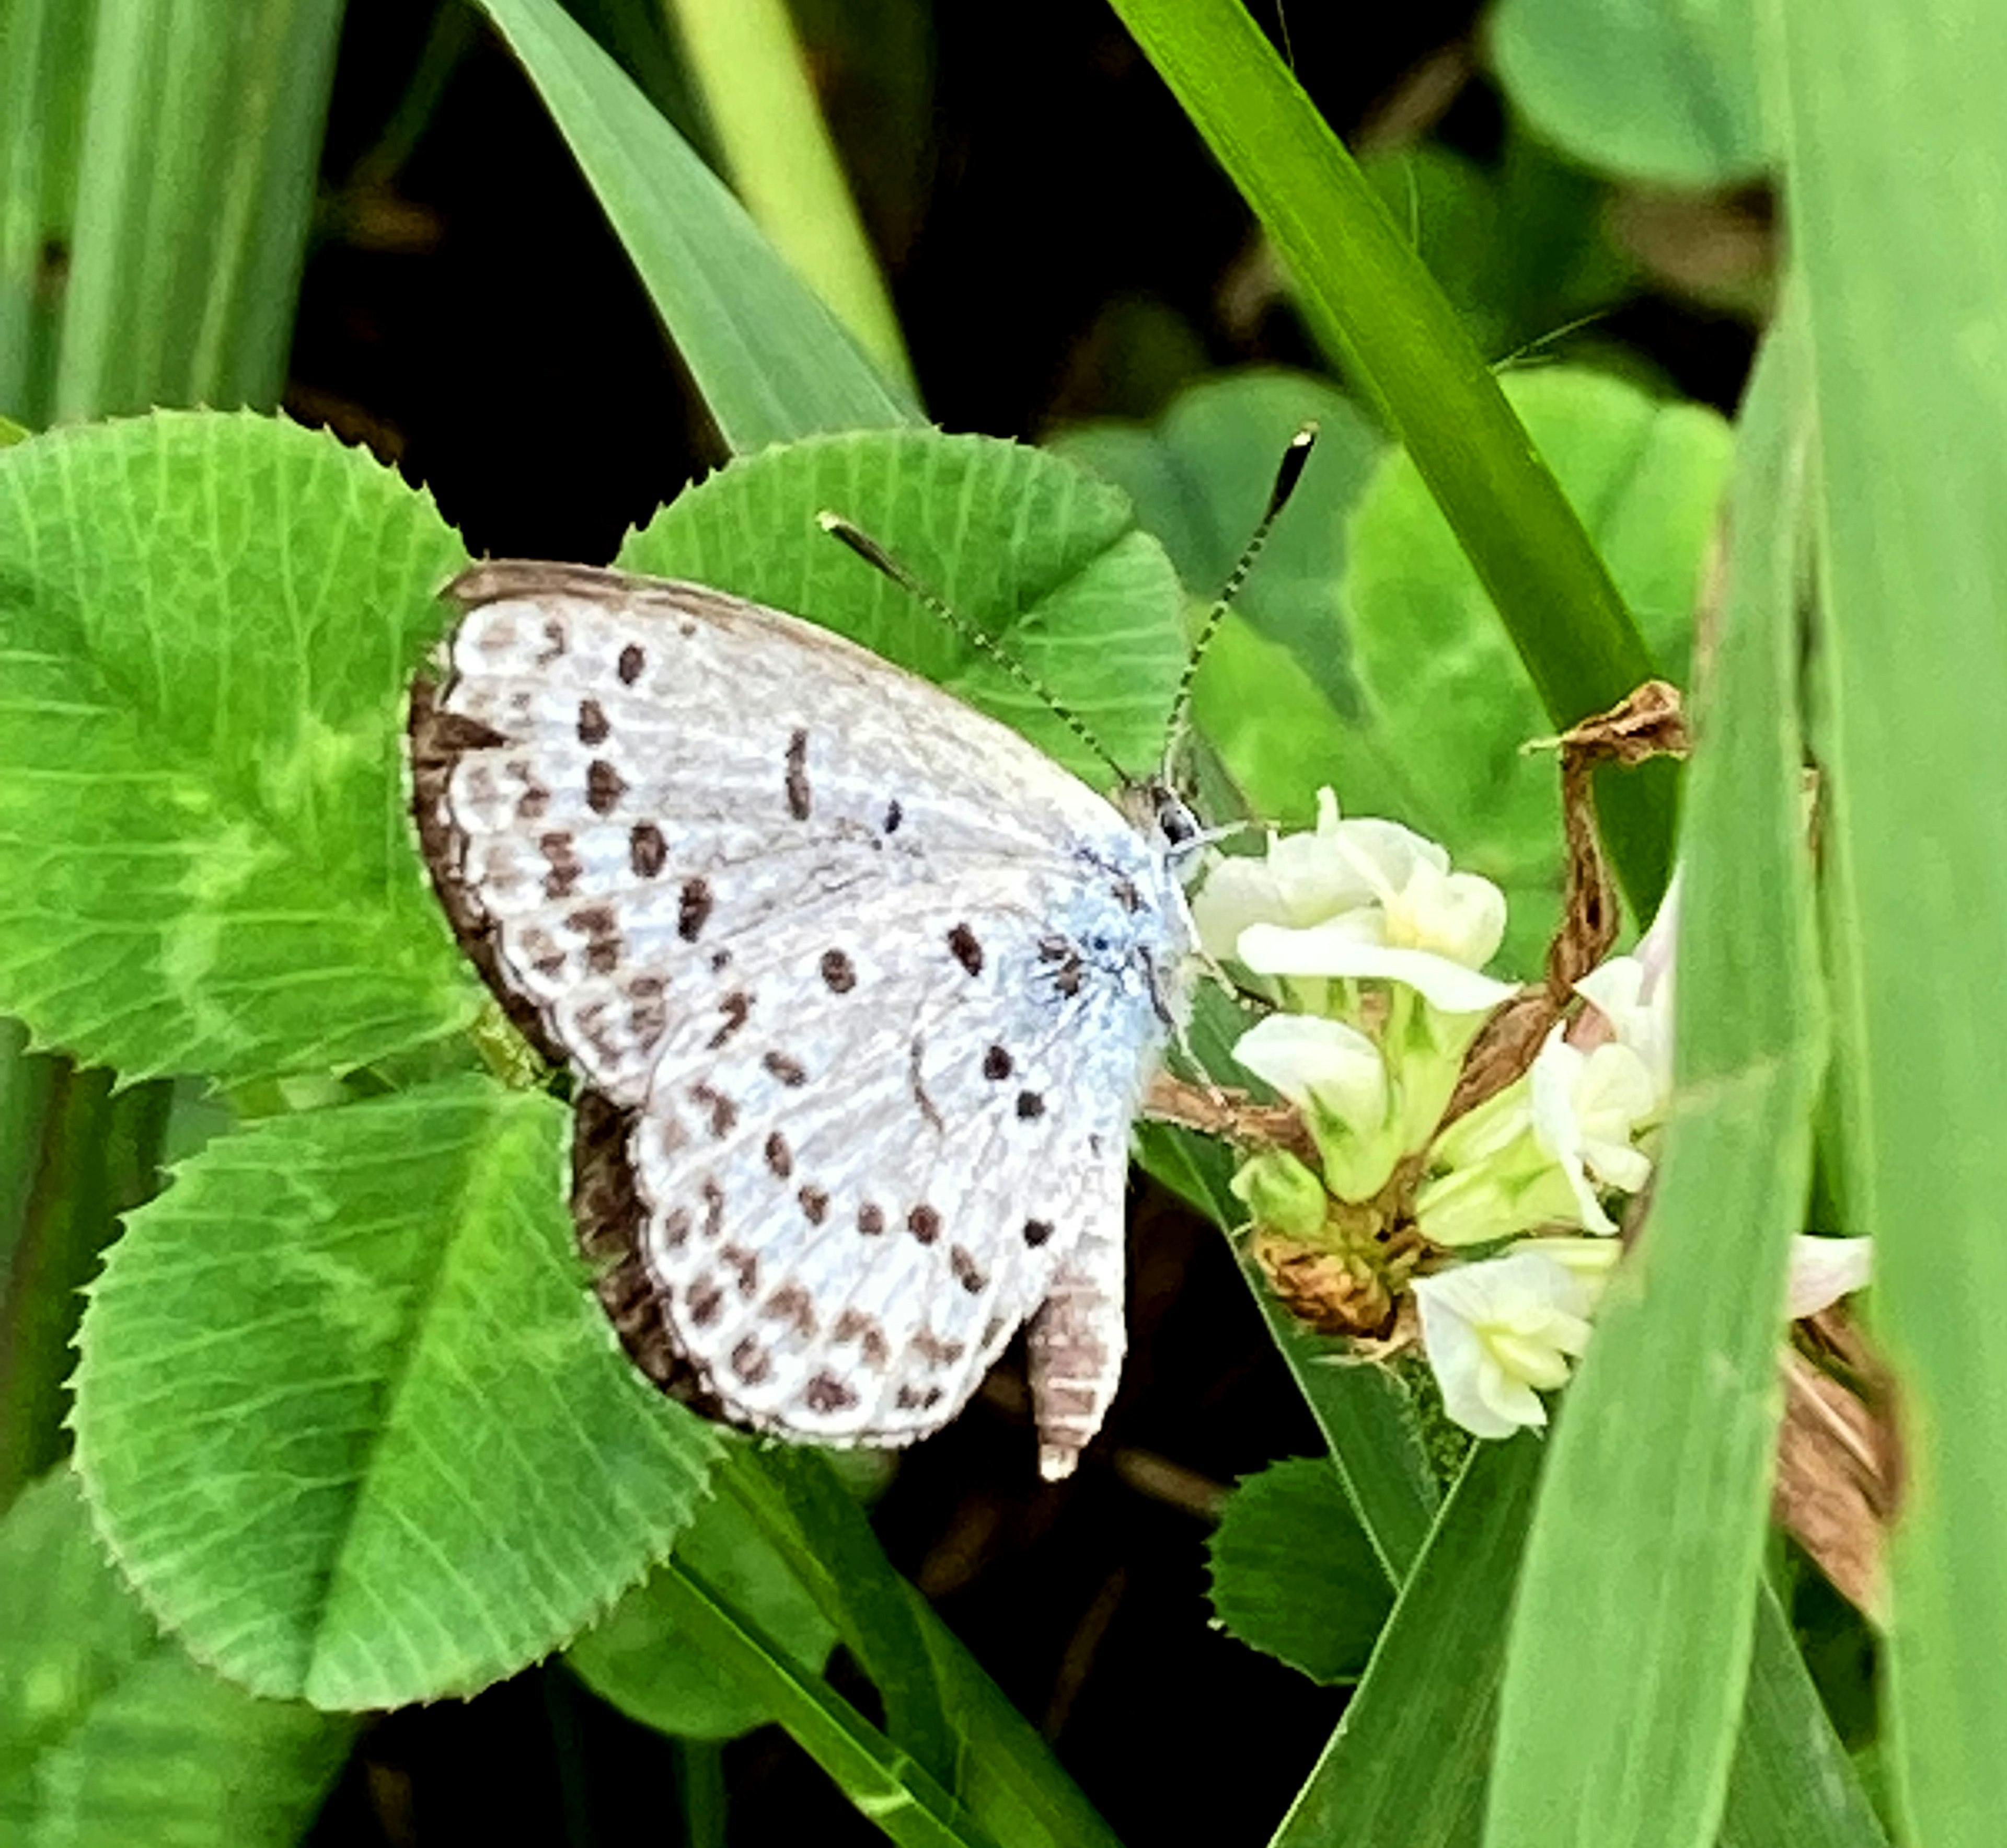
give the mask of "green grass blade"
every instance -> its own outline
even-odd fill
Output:
[[[1507,1445],[1480,1444],[1450,1496],[1346,1712],[1275,1838],[1272,1848],[1476,1848],[1480,1839],[1510,1607],[1542,1455],[1538,1442],[1524,1436]],[[1781,1609],[1766,1589],[1758,1600],[1753,1661],[1719,1848],[1886,1848],[1886,1843],[1799,1655]]]
[[[910,362],[893,305],[821,113],[787,8],[780,0],[670,0],[686,53],[738,193],[753,220],[890,379],[916,398]]]
[[[1429,1533],[1440,1503],[1436,1480],[1420,1438],[1413,1409],[1405,1388],[1382,1368],[1356,1364],[1348,1340],[1320,1334],[1296,1322],[1280,1304],[1252,1261],[1236,1247],[1235,1257],[1278,1347],[1327,1444],[1345,1491],[1391,1585],[1398,1588],[1407,1576]],[[1227,1189],[1233,1161],[1222,1144],[1159,1125],[1144,1124],[1138,1138],[1141,1157],[1150,1171],[1228,1231],[1245,1223],[1245,1210]],[[1201,1054],[1206,1053],[1203,1011],[1195,1034]]]
[[[1614,705],[1653,672],[1649,653],[1602,562],[1444,298],[1360,171],[1237,0],[1115,0],[1115,7],[1256,213],[1311,309],[1335,329],[1354,377],[1406,443],[1499,611],[1553,719],[1561,726]],[[1665,775],[1609,779],[1602,807],[1610,848],[1633,901],[1642,912],[1654,907],[1670,863],[1671,785]]]
[[[1790,1239],[1802,1224],[1810,1169],[1811,1113],[1825,1048],[1803,823],[1795,606],[1807,458],[1797,347],[1789,325],[1766,346],[1745,411],[1726,603],[1687,797],[1677,1001],[1677,1083],[1648,1226],[1599,1309],[1596,1339],[1567,1397],[1521,1579],[1501,1708],[1487,1848],[1600,1848],[1610,1843],[1699,1848],[1712,1839],[1723,1798],[1744,1678],[1780,1401],[1776,1373]]]
[[[887,383],[832,313],[767,241],[737,201],[608,55],[552,0],[479,0],[481,6],[536,86],[693,374],[728,447],[736,454],[813,433],[915,422],[920,413],[908,396]]]
[[[1999,1130],[1999,1075],[2007,1019],[1998,948],[2007,899],[2007,23],[1991,0],[1950,0],[1918,19],[1861,0],[1771,2],[1787,99],[1784,136],[1794,249],[1811,325],[1831,705],[1822,756],[1829,776],[1831,832],[1850,877],[1831,913],[1848,941],[1834,959],[1858,975],[1840,994],[1841,1042],[1857,1055],[1845,1088],[1855,1107],[1845,1197],[1878,1249],[1877,1320],[1899,1372],[1905,1440],[1904,1505],[1889,1556],[1889,1714],[1892,1785],[1912,1839],[1942,1848],[1998,1843],[2007,1810],[2007,1707],[1998,1691],[2007,1652],[2007,1533],[1998,1483],[2007,1443],[2007,1357],[1999,1307],[2007,1299],[2007,1142]]]
[[[1064,1848],[1113,1848],[1107,1826],[1057,1762],[1049,1747],[921,1596],[889,1564],[861,1508],[841,1489],[824,1460],[808,1452],[769,1450],[720,1475],[720,1493],[732,1496],[802,1581],[880,1694],[891,1742],[951,1791],[981,1827],[998,1842]]]
[[[1887,1839],[1844,1748],[1825,1714],[1781,1606],[1767,1588],[1759,1597],[1742,1722],[1717,1848],[1887,1848]]]
[[[1504,1613],[1538,1476],[1542,1447],[1531,1436],[1475,1448],[1400,1596],[1350,1705],[1272,1841],[1273,1848],[1460,1848],[1476,1842],[1493,1728],[1494,1692],[1505,1646]]]
[[[693,1571],[672,1564],[662,1572],[663,1589],[679,1627],[711,1656],[760,1695],[769,1709],[860,1810],[901,1848],[986,1848],[992,1838],[979,1830],[946,1790],[820,1679],[804,1675],[782,1649],[766,1639]]]
[[[340,0],[132,0],[98,10],[53,408],[60,421],[165,403],[274,405],[284,382],[295,299],[342,10]]]

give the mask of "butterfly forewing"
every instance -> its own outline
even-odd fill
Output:
[[[1120,1350],[1120,1210],[1129,1122],[1181,989],[1184,912],[1163,862],[1111,806],[1012,733],[928,684],[799,620],[704,589],[566,567],[478,567],[453,588],[469,611],[452,642],[445,686],[414,701],[414,754],[422,836],[448,910],[513,1015],[625,1116],[633,1260],[667,1341],[725,1415],[753,1427],[824,1442],[901,1442],[937,1427],[964,1403],[1004,1343],[1063,1280],[1063,1365],[1082,1377],[1046,1383],[1074,1446],[1099,1415]]]

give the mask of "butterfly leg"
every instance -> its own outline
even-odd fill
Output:
[[[1081,1452],[1099,1429],[1119,1380],[1126,1344],[1126,1275],[1125,1217],[1119,1196],[1109,1210],[1090,1216],[1089,1228],[1055,1274],[1043,1304],[1032,1318],[1028,1330],[1028,1374],[1038,1436],[1041,1475],[1049,1482],[1072,1474]]]

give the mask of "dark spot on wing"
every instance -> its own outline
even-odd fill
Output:
[[[958,1244],[951,1248],[951,1270],[965,1289],[972,1295],[979,1295],[986,1288],[988,1281],[973,1256],[966,1248]]]
[[[948,933],[947,942],[951,952],[968,974],[973,977],[979,974],[983,966],[984,959],[982,946],[970,927],[965,922],[958,924]]]
[[[535,658],[536,666],[546,668],[566,653],[568,645],[568,638],[563,625],[556,617],[546,616],[542,625],[543,648]]]
[[[721,1231],[725,1200],[722,1189],[714,1178],[707,1177],[701,1184],[701,1192],[706,1205],[706,1213],[703,1231],[707,1238],[716,1238]]]
[[[554,900],[570,896],[583,871],[583,864],[577,852],[572,836],[568,832],[552,832],[539,837],[538,846],[551,868],[544,882],[545,896]]]
[[[659,827],[651,821],[637,823],[630,832],[630,864],[636,876],[651,879],[661,874],[666,860],[666,840]]]
[[[882,1370],[891,1359],[891,1346],[880,1324],[865,1312],[848,1308],[839,1318],[832,1333],[832,1341],[838,1344],[852,1341],[859,1341],[866,1359],[874,1369]]]
[[[965,1353],[965,1345],[959,1341],[944,1341],[923,1330],[912,1337],[912,1348],[929,1364],[938,1369],[954,1366]]]
[[[895,799],[888,803],[883,824],[884,832],[888,836],[898,831],[903,819],[903,811],[898,801]]]
[[[932,1245],[939,1236],[941,1224],[940,1214],[929,1205],[922,1203],[915,1207],[908,1214],[907,1221],[908,1230],[923,1245]]]
[[[829,1204],[829,1195],[824,1190],[812,1185],[806,1185],[799,1191],[798,1200],[804,1215],[812,1224],[820,1225],[826,1218]]]
[[[1021,1120],[1035,1120],[1045,1113],[1045,1101],[1040,1094],[1027,1090],[1020,1091],[1016,1100],[1016,1114]]]
[[[770,1051],[762,1058],[766,1070],[785,1086],[792,1089],[806,1084],[807,1075],[804,1067],[792,1057],[777,1051]]]
[[[985,1055],[982,1066],[983,1076],[993,1081],[1000,1081],[1008,1077],[1014,1069],[1014,1062],[1008,1051],[1000,1045],[992,1045]]]
[[[797,821],[806,821],[810,814],[810,793],[806,770],[808,734],[806,730],[798,729],[792,733],[786,752],[785,788],[790,815]]]
[[[728,949],[720,948],[712,952],[710,961],[710,966],[712,973],[721,973],[732,963],[732,955]]]
[[[764,1158],[770,1170],[777,1178],[785,1180],[790,1177],[792,1171],[792,1152],[784,1136],[778,1129],[769,1135],[764,1144]]]
[[[763,1314],[770,1320],[790,1322],[805,1338],[813,1338],[817,1332],[817,1324],[810,1299],[806,1291],[799,1284],[790,1283],[774,1292],[763,1308]]]
[[[750,1012],[751,997],[742,991],[735,991],[725,995],[719,1003],[719,1010],[725,1021],[707,1042],[707,1049],[714,1051],[722,1047],[744,1024]]]
[[[754,1337],[746,1336],[734,1347],[729,1362],[733,1375],[746,1385],[758,1385],[771,1375],[771,1358],[762,1345]]]
[[[602,817],[612,814],[628,787],[611,762],[595,758],[588,766],[587,778],[587,801],[592,811]]]
[[[852,1409],[859,1401],[855,1391],[826,1370],[813,1377],[804,1391],[803,1401],[810,1411],[826,1414]]]
[[[855,966],[849,957],[841,949],[831,949],[824,952],[819,963],[822,979],[831,991],[839,994],[847,993],[855,987],[856,978]]]
[[[660,1241],[664,1248],[671,1251],[680,1250],[687,1243],[692,1225],[691,1215],[686,1207],[676,1207],[665,1214],[661,1222]]]
[[[896,1394],[896,1405],[901,1410],[929,1410],[940,1401],[943,1396],[942,1389],[937,1387],[926,1388],[924,1391],[911,1386],[901,1386]]]
[[[526,779],[524,788],[517,804],[516,814],[518,819],[527,823],[534,822],[541,819],[548,809],[552,793],[545,786]]]
[[[569,914],[565,920],[567,927],[586,937],[585,959],[588,970],[595,973],[609,973],[619,963],[623,948],[616,914],[608,906],[592,905]]]
[[[610,724],[600,704],[594,699],[588,698],[580,701],[577,722],[577,734],[580,742],[589,747],[597,747],[610,734]]]
[[[725,1295],[723,1288],[714,1279],[706,1277],[691,1287],[687,1299],[690,1318],[693,1324],[700,1327],[707,1327],[717,1320],[723,1308]]]
[[[1052,1223],[1031,1217],[1025,1222],[1022,1235],[1027,1246],[1035,1249],[1046,1244],[1053,1235],[1054,1228]]]
[[[737,1285],[742,1295],[750,1299],[758,1293],[759,1263],[757,1254],[737,1246],[728,1244],[720,1248],[719,1260],[733,1271]]]
[[[700,877],[688,880],[682,888],[679,903],[678,934],[685,942],[696,942],[713,910],[713,895],[707,881]]]
[[[909,1089],[923,1117],[937,1132],[945,1132],[945,1122],[939,1109],[926,1089],[923,1076],[924,1041],[916,1034],[909,1043]]]
[[[860,1205],[858,1215],[858,1228],[860,1233],[870,1237],[882,1234],[885,1229],[886,1220],[883,1209],[875,1203],[866,1202]]]
[[[725,1140],[736,1124],[738,1112],[735,1101],[701,1081],[692,1087],[690,1094],[693,1101],[708,1111],[711,1130],[714,1138]]]
[[[638,680],[646,665],[644,652],[639,645],[630,643],[623,648],[617,663],[618,675],[623,684],[632,685]]]

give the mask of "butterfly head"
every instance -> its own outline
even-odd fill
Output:
[[[1127,783],[1118,795],[1117,804],[1125,817],[1145,839],[1155,854],[1182,882],[1196,870],[1200,854],[1214,836],[1202,826],[1194,811],[1165,776],[1159,776]]]

